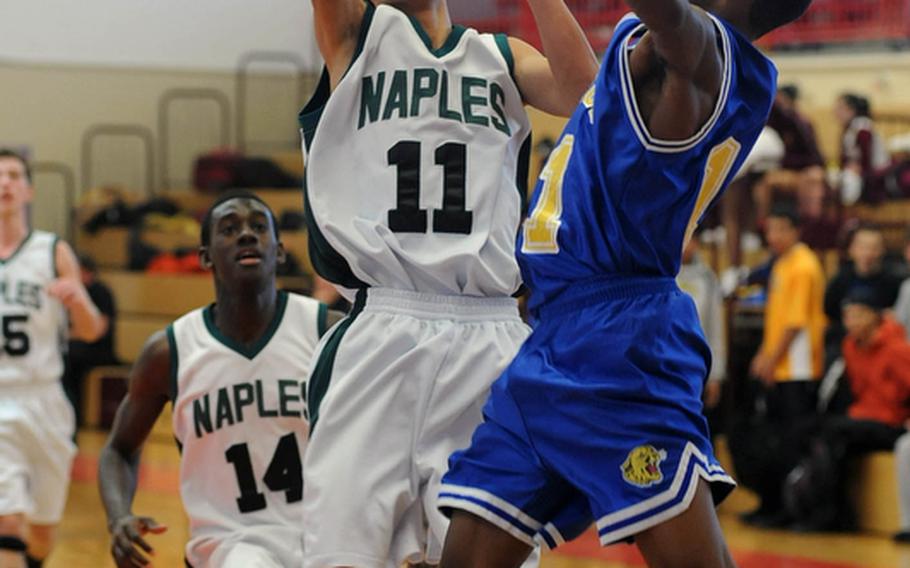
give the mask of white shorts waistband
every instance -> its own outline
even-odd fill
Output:
[[[367,289],[364,312],[378,311],[400,313],[433,319],[452,319],[460,321],[520,320],[517,300],[510,297],[488,297],[441,295],[385,288],[371,288]]]

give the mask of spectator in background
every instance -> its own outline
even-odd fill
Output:
[[[885,247],[884,235],[879,227],[872,225],[860,225],[851,235],[847,252],[849,261],[845,263],[829,283],[825,292],[825,313],[830,321],[826,336],[826,342],[829,361],[836,357],[846,333],[841,317],[843,301],[850,290],[860,286],[868,288],[874,292],[880,305],[889,308],[895,305],[902,282],[902,276],[898,271],[884,263]]]
[[[901,523],[899,532],[894,535],[894,540],[903,543],[910,543],[910,433],[904,433],[895,444],[894,450],[897,473],[897,478],[899,493],[899,504]],[[910,427],[910,421],[903,426],[906,428]]]
[[[862,197],[865,180],[878,170],[888,166],[890,159],[884,141],[874,128],[871,116],[871,107],[867,98],[851,93],[844,93],[836,102],[834,114],[843,127],[843,133],[841,146],[839,190],[842,202],[846,205],[852,205]]]
[[[703,262],[698,252],[698,234],[687,243],[683,252],[682,265],[676,281],[681,289],[691,295],[695,303],[701,325],[712,354],[712,366],[705,386],[704,399],[705,408],[709,415],[717,406],[720,400],[721,388],[726,372],[727,350],[726,334],[723,313],[723,297],[719,280],[711,268]],[[717,430],[712,424],[712,431]]]
[[[116,306],[114,298],[109,288],[97,279],[97,266],[92,258],[84,255],[79,257],[81,280],[89,296],[101,314],[104,324],[104,333],[99,339],[91,343],[78,340],[70,340],[63,380],[64,389],[74,408],[78,426],[83,425],[82,406],[82,383],[93,367],[118,363],[114,348],[114,341],[116,314]]]
[[[815,130],[811,123],[798,109],[799,90],[795,85],[785,85],[779,88],[767,125],[779,134],[785,149],[779,169],[768,172],[753,188],[759,226],[763,226],[772,202],[782,196],[790,196],[796,203],[802,222],[801,238],[807,245],[816,250],[834,248],[840,225],[840,209],[831,189],[825,181],[825,162],[818,145]]]
[[[853,400],[846,416],[827,416],[810,445],[809,454],[787,479],[786,500],[791,514],[799,519],[797,527],[807,530],[840,530],[853,528],[856,522],[848,500],[849,491],[846,486],[847,468],[850,458],[869,452],[893,449],[898,438],[906,432],[905,423],[910,417],[910,348],[903,328],[883,312],[885,308],[877,289],[861,286],[850,289],[843,301],[843,320],[847,333],[842,349]]]
[[[769,430],[785,438],[784,431],[815,413],[818,380],[822,373],[825,319],[823,308],[825,278],[819,259],[800,239],[799,218],[794,208],[777,205],[770,212],[766,226],[766,240],[775,257],[770,277],[765,310],[762,344],[751,365],[751,374],[764,385],[765,414],[764,421]],[[787,521],[781,498],[781,486],[790,467],[783,467],[770,445],[765,454],[751,462],[758,471],[738,471],[741,477],[752,478],[750,484],[762,500],[759,508],[743,517],[744,522],[759,526],[778,526]],[[740,445],[751,445],[756,441],[747,437],[739,441]],[[749,448],[737,448],[736,452],[749,452]]]

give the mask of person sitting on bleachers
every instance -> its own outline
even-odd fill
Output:
[[[789,513],[798,520],[794,528],[806,530],[837,530],[852,529],[855,525],[855,516],[848,502],[847,469],[850,458],[874,451],[892,450],[899,437],[906,432],[905,425],[910,416],[910,347],[903,328],[883,311],[885,307],[876,289],[862,286],[851,289],[843,300],[843,322],[847,332],[842,349],[853,399],[846,416],[827,415],[810,443],[808,454],[790,474],[785,485],[784,498]]]
[[[894,318],[906,329],[910,329],[910,228],[908,228],[905,237],[903,255],[904,259],[903,274],[905,278],[901,285],[894,307]]]
[[[871,116],[871,107],[868,98],[852,93],[844,93],[837,101],[834,112],[835,117],[842,125],[844,129],[841,144],[839,188],[842,202],[846,205],[851,205],[862,199],[865,180],[872,176],[875,172],[888,166],[890,158],[884,141],[875,129]]]
[[[842,303],[849,290],[861,286],[869,288],[876,294],[878,303],[888,309],[895,304],[903,279],[898,270],[884,262],[885,244],[883,233],[880,228],[874,225],[861,225],[851,234],[847,251],[849,261],[845,263],[829,283],[825,292],[825,312],[829,321],[829,326],[826,334],[827,358],[829,362],[838,356],[841,344],[846,334],[842,320]]]
[[[841,211],[834,192],[825,179],[824,158],[820,151],[813,125],[798,109],[799,90],[795,85],[782,85],[778,91],[767,125],[778,133],[784,145],[784,152],[779,169],[771,170],[757,182],[753,189],[758,225],[762,227],[772,201],[786,197],[796,202],[802,221],[802,240],[814,250],[834,249],[841,222]]]

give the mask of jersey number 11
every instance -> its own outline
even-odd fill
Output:
[[[417,141],[401,141],[390,148],[387,154],[389,166],[397,166],[397,208],[388,211],[388,226],[394,233],[426,233],[428,224],[426,209],[420,209],[421,161],[421,143]],[[439,146],[435,152],[435,165],[443,167],[444,188],[443,205],[442,209],[433,209],[433,233],[470,234],[472,227],[472,212],[466,210],[466,185],[467,145],[451,142]]]

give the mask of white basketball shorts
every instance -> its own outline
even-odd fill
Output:
[[[50,525],[58,524],[62,517],[69,487],[71,468],[76,449],[72,439],[75,428],[74,412],[59,382],[24,385],[0,385],[0,515],[23,513],[31,524]]]
[[[308,403],[313,430],[304,461],[304,567],[350,566],[358,568],[397,568],[404,563],[438,563],[448,521],[436,508],[439,483],[452,451],[466,447],[475,428],[481,421],[481,411],[491,385],[514,356],[530,331],[520,318],[513,298],[483,298],[431,295],[371,287],[358,301],[352,314],[323,338],[310,379]]]

